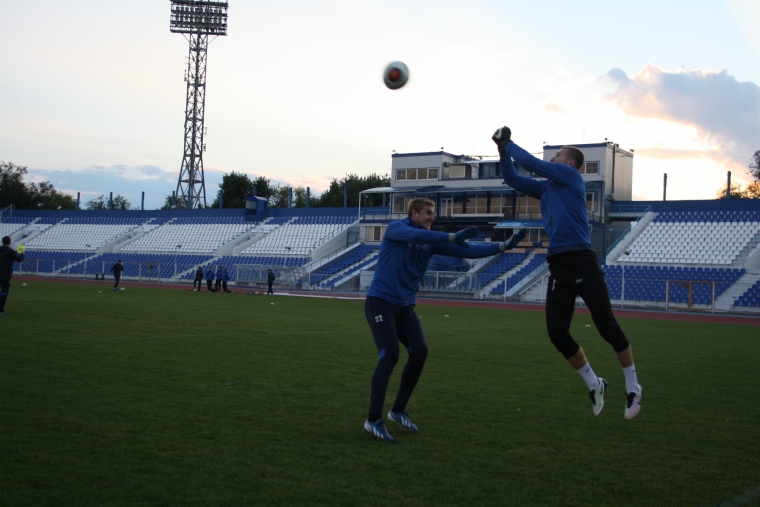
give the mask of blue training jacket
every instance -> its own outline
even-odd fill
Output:
[[[549,242],[548,256],[575,250],[592,250],[589,231],[585,186],[583,179],[578,170],[569,165],[544,161],[533,156],[513,142],[509,142],[500,156],[500,166],[505,183],[519,191],[540,200],[541,209]],[[517,175],[512,159],[534,173],[547,179],[540,181]]]
[[[449,243],[449,233],[428,230],[408,218],[389,223],[379,252],[377,266],[372,283],[367,293],[367,297],[377,297],[398,306],[415,305],[420,282],[425,272],[431,257],[435,254],[439,254],[463,258],[477,258],[491,256],[500,252],[499,243],[487,245],[474,245],[464,248],[454,243]]]
[[[214,280],[214,274],[213,270],[209,269],[206,273],[205,279],[208,280]]]

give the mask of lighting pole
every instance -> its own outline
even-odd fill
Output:
[[[86,279],[87,271],[87,260],[88,254],[86,253],[84,264],[84,274],[83,278]],[[89,248],[92,248],[90,244],[86,244],[85,246]]]
[[[189,42],[189,51],[185,78],[187,82],[184,139],[184,151],[176,193],[177,207],[192,209],[206,206],[205,182],[202,155],[206,148],[204,138],[206,132],[204,127],[207,53],[210,34],[213,38],[227,35],[227,2],[214,0],[171,0],[171,11],[170,32],[183,34]]]
[[[174,278],[176,279],[177,273],[177,255],[180,248],[181,250],[182,245],[180,244],[181,245],[176,245],[175,250],[174,274]]]

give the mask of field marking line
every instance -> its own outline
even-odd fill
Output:
[[[749,504],[760,497],[760,485],[743,493],[739,495],[733,499],[727,502],[722,503],[719,507],[736,507]]]

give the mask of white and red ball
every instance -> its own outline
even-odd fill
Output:
[[[400,61],[396,61],[389,64],[386,68],[383,74],[383,77],[385,84],[389,89],[394,90],[401,88],[408,82],[409,76],[409,71],[407,65]]]

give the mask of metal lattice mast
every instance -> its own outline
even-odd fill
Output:
[[[209,42],[209,35],[217,36],[226,35],[228,2],[202,0],[172,0],[170,31],[176,33],[184,33],[189,43],[188,65],[185,78],[187,82],[184,137],[184,151],[176,193],[176,208],[196,209],[201,205],[206,207],[205,180],[203,166],[204,139],[205,131],[204,125],[207,51]]]

